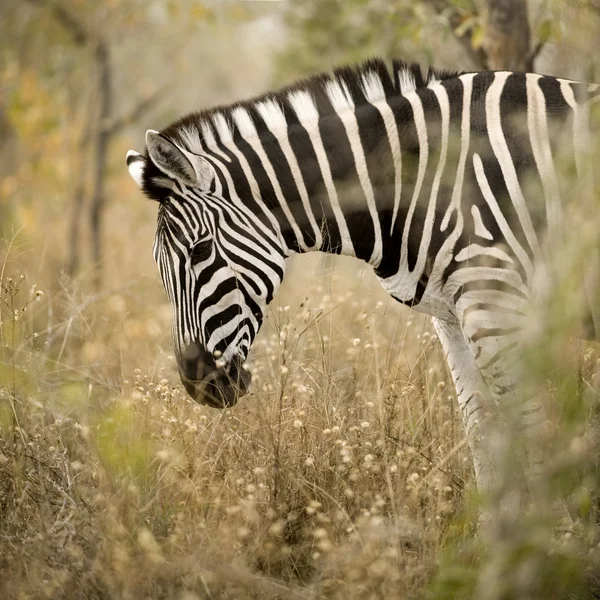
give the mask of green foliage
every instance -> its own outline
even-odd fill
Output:
[[[151,442],[143,432],[137,419],[139,415],[135,413],[130,403],[118,403],[100,415],[96,427],[96,444],[98,455],[104,467],[113,478],[125,478],[130,479],[138,485],[144,484],[150,473],[150,469],[154,456]]]
[[[423,15],[419,15],[418,5],[403,0],[365,3],[359,0],[301,0],[290,4],[286,17],[287,25],[294,33],[280,60],[281,73],[290,72],[301,75],[319,72],[341,64],[356,62],[378,55],[410,59],[415,59],[427,52],[427,44],[421,45],[418,54],[416,49],[417,43],[423,40]]]

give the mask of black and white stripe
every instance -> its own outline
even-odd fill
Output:
[[[159,133],[147,132],[147,154],[128,153],[129,169],[146,194],[160,203],[155,257],[173,309],[174,339],[180,361],[190,346],[201,348],[204,365],[197,376],[182,369],[192,395],[203,401],[202,392],[188,382],[206,378],[206,356],[218,356],[214,368],[243,363],[284,273],[284,259],[292,253],[318,250],[354,256],[370,264],[392,297],[432,316],[451,368],[480,485],[487,488],[493,478],[493,458],[482,440],[490,434],[483,397],[489,388],[498,404],[511,392],[516,378],[515,363],[528,310],[547,274],[552,252],[564,235],[564,205],[571,184],[558,174],[557,160],[571,160],[583,178],[589,139],[589,111],[600,104],[600,87],[540,75],[503,72],[462,73],[422,72],[418,66],[372,60],[357,68],[344,68],[249,101],[188,116]],[[523,408],[524,427],[543,421],[541,406],[533,400]],[[591,302],[588,323],[599,323]]]

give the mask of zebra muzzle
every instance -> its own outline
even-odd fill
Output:
[[[243,367],[244,361],[242,357],[236,356],[222,366],[218,366],[213,355],[194,343],[189,345],[182,353],[179,363],[180,378],[187,392],[196,402],[216,408],[225,408],[233,406],[247,392],[251,379],[251,374]]]

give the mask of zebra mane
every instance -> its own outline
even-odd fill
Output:
[[[160,133],[182,148],[195,154],[202,154],[206,145],[234,139],[242,133],[241,128],[259,135],[273,127],[291,125],[298,122],[297,114],[298,104],[292,106],[293,100],[310,96],[311,101],[307,107],[317,119],[336,113],[340,106],[354,107],[410,92],[459,75],[460,72],[430,69],[423,73],[419,64],[394,60],[387,62],[379,58],[373,58],[359,65],[339,67],[330,73],[318,74],[291,84],[278,90],[265,93],[252,99],[189,114],[170,125]],[[148,159],[143,176],[143,189],[148,196],[159,201],[165,196],[165,175]]]

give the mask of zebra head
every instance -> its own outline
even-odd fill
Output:
[[[251,345],[261,325],[266,308],[281,282],[284,266],[283,253],[276,236],[246,208],[234,189],[227,185],[228,178],[220,176],[222,164],[209,155],[203,156],[188,150],[183,142],[150,130],[146,136],[147,152],[145,156],[129,150],[127,160],[130,174],[147,196],[159,201],[158,220],[153,252],[172,310],[172,333],[181,381],[192,398],[201,403],[216,407],[232,406],[247,390],[251,376],[245,364]]]

